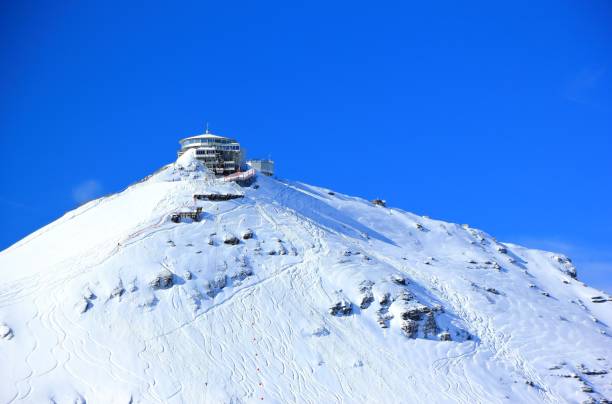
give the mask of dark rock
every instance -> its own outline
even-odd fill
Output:
[[[429,335],[434,335],[438,333],[439,329],[437,323],[436,323],[434,314],[430,312],[431,313],[427,313],[425,322],[423,327],[423,331],[426,336]]]
[[[351,315],[353,311],[352,309],[352,305],[349,301],[345,299],[341,299],[332,305],[329,309],[329,313],[335,316],[344,316]]]
[[[110,299],[112,299],[116,297],[121,297],[125,292],[125,290],[122,284],[120,283],[119,285],[114,288],[111,292],[109,296]]]
[[[82,314],[86,312],[93,307],[91,303],[87,298],[83,297],[77,304],[76,307],[79,313]]]
[[[194,194],[194,199],[200,200],[217,201],[227,201],[227,200],[243,198],[244,196],[245,195],[237,194],[196,194],[195,196]]]
[[[494,288],[490,287],[489,287],[485,289],[487,292],[498,295],[500,294],[500,292]]]
[[[372,287],[374,284],[375,283],[369,280],[365,280],[361,282],[359,286],[359,291],[363,293],[366,293],[367,291],[371,291]]]
[[[497,251],[502,254],[507,254],[508,251],[506,247],[499,245],[501,246],[497,246]]]
[[[230,245],[236,245],[240,243],[240,240],[235,236],[227,234],[224,239],[224,243]]]
[[[577,271],[570,258],[563,256],[553,256],[554,259],[563,266],[562,271],[571,277],[575,279],[577,278]]]
[[[400,326],[402,331],[407,337],[411,338],[415,338],[418,330],[418,323],[415,321],[411,319],[407,319],[402,321],[401,326]]]
[[[431,312],[430,308],[421,304],[417,304],[404,308],[400,315],[403,320],[408,320],[408,319],[412,320],[417,321],[421,320],[424,314],[427,314]]]
[[[245,240],[250,239],[254,237],[254,233],[253,230],[250,229],[246,229],[242,234],[242,238]]]
[[[165,269],[154,277],[149,284],[153,289],[166,289],[172,287],[174,284],[174,274],[170,271]]]
[[[391,304],[390,293],[386,293],[380,298],[379,303],[382,306],[388,306]]]
[[[399,285],[406,285],[406,278],[398,274],[393,274],[391,277],[391,281],[396,284]]]
[[[438,335],[440,341],[450,341],[452,340],[451,335],[448,331],[445,331],[441,333],[440,332],[439,337]]]
[[[374,205],[383,206],[381,207],[386,207],[386,201],[381,199],[375,199],[371,201]]]
[[[371,291],[368,291],[360,297],[359,307],[362,309],[367,309],[371,304],[374,300],[374,297]]]

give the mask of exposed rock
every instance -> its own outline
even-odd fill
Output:
[[[287,250],[284,245],[280,244],[278,250],[278,254],[281,255],[287,255]]]
[[[566,273],[566,274],[575,279],[577,278],[577,271],[570,258],[560,255],[556,255],[552,257],[557,262],[562,265],[562,272]]]
[[[423,225],[419,223],[415,223],[415,228],[418,230],[424,231],[422,230],[424,230],[424,226]]]
[[[88,287],[87,286],[83,292],[83,297],[86,299],[95,299],[96,297],[96,296],[92,290]]]
[[[451,335],[448,331],[444,331],[438,335],[439,340],[442,341],[450,341],[452,340]]]
[[[172,287],[174,284],[174,274],[170,271],[168,269],[164,269],[150,281],[149,285],[154,289],[166,289]]]
[[[425,322],[423,327],[423,331],[426,336],[430,335],[434,335],[438,333],[439,329],[437,323],[436,323],[434,314],[432,312],[428,313],[427,313]]]
[[[218,272],[210,283],[210,286],[215,289],[222,289],[226,287],[227,283],[227,277],[224,273]]]
[[[400,326],[402,331],[407,337],[411,338],[415,338],[418,330],[418,322],[411,319],[406,319],[402,321],[401,326]]]
[[[248,268],[241,268],[240,270],[236,272],[232,275],[231,276],[232,281],[242,281],[253,274],[253,273],[252,269]]]
[[[424,314],[427,314],[431,312],[430,308],[422,304],[418,303],[413,303],[405,307],[402,307],[402,310],[399,315],[404,320],[408,320],[408,319],[412,320],[417,321],[421,320]]]
[[[121,297],[125,292],[125,290],[121,282],[110,292],[109,299],[112,299],[117,297]]]
[[[360,298],[359,307],[362,309],[367,309],[371,304],[374,300],[374,297],[371,291],[366,291]]]
[[[508,252],[507,248],[504,246],[498,245],[497,247],[497,251],[502,254],[507,254]]]
[[[82,314],[88,311],[92,306],[91,302],[86,298],[84,297],[78,301],[76,305],[76,309],[79,314]]]
[[[329,330],[325,327],[324,326],[320,326],[313,331],[311,335],[318,337],[326,336],[330,334]]]
[[[397,274],[393,274],[392,276],[391,274],[391,281],[396,284],[399,285],[406,285],[406,278],[401,275]]]
[[[394,300],[397,300],[406,302],[410,301],[414,299],[414,295],[410,292],[406,290],[403,290],[397,294]]]
[[[379,301],[379,304],[382,306],[388,306],[391,304],[390,293],[386,293],[382,295]]]
[[[236,245],[240,243],[240,240],[235,236],[230,234],[226,234],[223,241],[225,245],[226,244],[231,245]]]
[[[343,298],[333,304],[329,309],[329,313],[335,316],[344,316],[351,315],[353,311],[352,308],[352,304],[347,300]]]
[[[607,299],[601,296],[592,296],[591,299],[592,302],[595,303],[603,303],[607,301]]]
[[[381,199],[375,199],[371,201],[374,205],[383,206],[381,207],[386,207],[386,201]]]
[[[432,306],[431,309],[434,313],[444,313],[444,307],[440,304],[436,304]]]
[[[377,311],[377,321],[381,328],[388,328],[389,326],[389,322],[393,317],[393,316],[390,312],[389,314],[387,308],[382,308]]]
[[[242,198],[245,196],[241,194],[196,194],[192,197],[197,200],[218,201],[227,201],[233,199],[237,199]]]
[[[5,324],[0,324],[0,338],[8,340],[12,339],[14,335],[12,329],[8,326]]]
[[[366,293],[367,291],[371,291],[372,288],[374,284],[375,283],[369,280],[363,280],[359,285],[359,291],[363,293]]]
[[[580,365],[579,368],[580,372],[586,375],[604,375],[608,373],[608,371],[604,369],[597,370],[595,369],[589,369],[584,366],[585,365]]]
[[[254,233],[253,230],[250,229],[246,229],[242,234],[242,238],[245,240],[250,239],[254,237]]]
[[[485,290],[488,292],[493,294],[500,295],[500,292],[494,288],[490,287],[486,288]]]

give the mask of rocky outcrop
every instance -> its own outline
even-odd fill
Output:
[[[214,278],[210,281],[210,286],[215,289],[222,289],[226,287],[227,283],[227,276],[223,273],[217,273]]]
[[[386,207],[386,201],[381,199],[374,199],[370,202],[372,202],[372,204],[379,206]]]
[[[431,312],[426,314],[425,318],[425,322],[423,326],[423,331],[426,337],[435,335],[439,332],[439,328],[436,322],[435,317],[433,312]]]
[[[155,289],[168,289],[174,285],[174,274],[167,269],[165,269],[158,274],[149,282],[149,286]]]
[[[576,279],[577,277],[577,271],[570,258],[560,255],[556,255],[552,257],[557,263],[561,264],[561,271],[573,278]]]
[[[353,311],[351,303],[347,299],[341,298],[332,305],[329,309],[329,314],[336,316],[346,316],[351,315]]]
[[[361,295],[359,299],[359,307],[362,309],[367,309],[371,304],[375,300],[372,291],[373,281],[365,280],[360,283],[359,292],[360,290]]]
[[[253,230],[249,229],[247,229],[242,232],[242,237],[245,241],[246,240],[250,239],[254,237],[254,233]]]
[[[240,243],[240,240],[235,236],[230,234],[226,234],[223,241],[225,243],[223,244],[232,245],[236,245]]]
[[[418,330],[418,322],[414,320],[410,319],[406,319],[401,322],[401,323],[400,327],[402,331],[407,337],[412,338],[416,338]]]

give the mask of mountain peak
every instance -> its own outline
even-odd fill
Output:
[[[603,400],[611,395],[610,297],[575,280],[575,269],[567,257],[500,242],[481,230],[424,217],[314,186],[259,175],[242,184],[215,177],[190,150],[146,180],[123,191],[79,207],[0,254],[0,349],[4,386],[0,393],[1,402],[205,402],[302,401],[393,402],[452,401],[521,402]]]

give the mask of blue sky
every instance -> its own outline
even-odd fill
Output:
[[[176,7],[167,2],[3,2],[0,6],[0,226],[0,250],[8,246],[87,199],[120,190],[175,158],[178,138],[201,132],[207,120],[215,132],[239,138],[251,156],[273,156],[280,176],[368,198],[382,197],[395,207],[481,228],[499,239],[566,253],[576,261],[581,279],[612,293],[612,7],[608,1],[522,1],[506,2],[349,2],[185,2]]]

